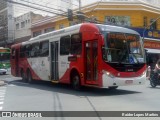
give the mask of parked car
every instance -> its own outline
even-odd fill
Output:
[[[0,74],[1,74],[5,75],[7,71],[7,69],[0,69]]]

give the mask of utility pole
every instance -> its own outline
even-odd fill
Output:
[[[79,13],[81,10],[81,0],[79,0]]]

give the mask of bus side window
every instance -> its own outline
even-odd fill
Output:
[[[26,56],[29,58],[30,57],[31,49],[32,46],[29,44],[27,46],[26,44],[26,49],[25,53],[26,51]]]
[[[25,56],[25,50],[26,46],[21,46],[20,51],[20,58],[24,58]]]
[[[31,55],[30,53],[31,57],[38,57],[40,52],[39,50],[39,46],[40,46],[39,42],[35,43],[32,44]]]
[[[11,50],[11,58],[14,59],[15,59],[15,49],[13,47]]]
[[[79,34],[75,34],[71,36],[71,54],[81,54],[82,50],[82,38],[80,32]]]
[[[40,44],[40,56],[42,57],[50,55],[49,54],[49,41],[48,40],[46,41],[42,41]]]
[[[69,35],[67,36],[61,37],[60,42],[60,55],[69,55],[70,49],[70,36]]]

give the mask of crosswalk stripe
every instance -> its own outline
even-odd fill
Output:
[[[6,91],[4,90],[5,91],[0,91],[0,93],[4,93]]]
[[[0,86],[0,111],[2,111],[4,102],[3,103],[4,99],[6,92],[6,88],[8,87],[4,86]]]
[[[3,102],[0,102],[0,104],[3,104]]]

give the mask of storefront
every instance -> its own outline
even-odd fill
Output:
[[[160,41],[146,41],[145,39],[144,44],[144,48],[145,48],[147,52],[147,56],[146,57],[148,66],[152,67],[150,68],[153,69],[154,68],[156,63],[158,60],[159,58],[160,60]]]
[[[147,58],[146,56],[148,66],[151,66],[152,70],[153,69],[155,65],[158,60],[159,58],[160,60],[160,31],[156,30],[147,29],[141,28],[130,28],[137,31],[142,37],[143,39],[144,37],[144,49],[146,49],[147,54]]]

